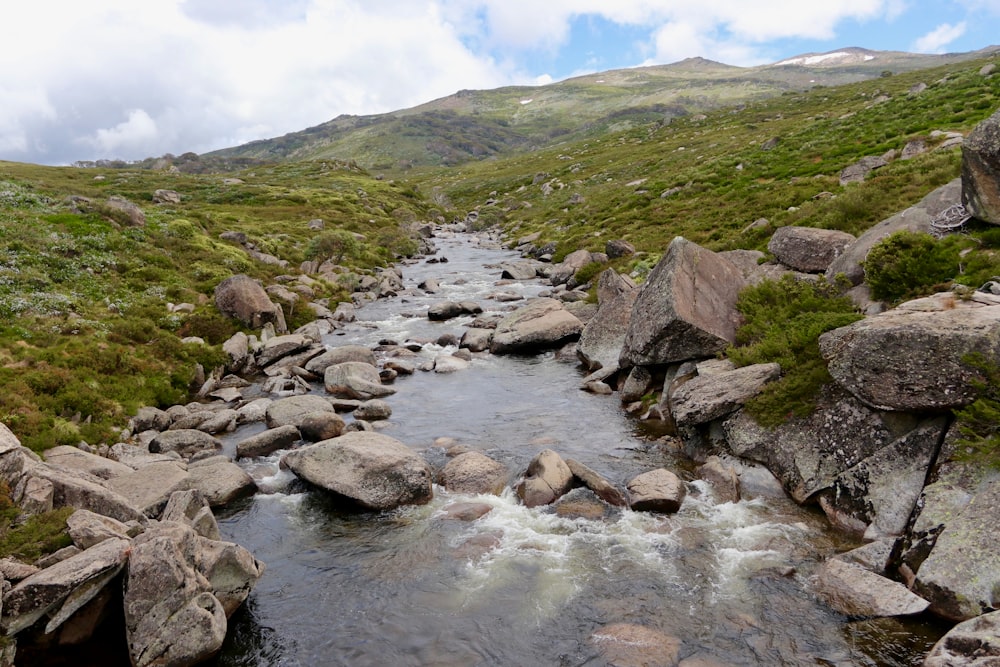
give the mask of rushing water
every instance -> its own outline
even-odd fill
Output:
[[[704,482],[688,481],[689,495],[679,514],[667,516],[607,508],[596,517],[585,492],[577,491],[583,511],[564,515],[547,508],[525,509],[513,495],[465,497],[437,487],[431,504],[382,513],[352,514],[321,492],[307,490],[289,473],[279,470],[276,457],[245,463],[264,490],[219,518],[224,536],[250,548],[268,567],[244,609],[235,616],[219,665],[290,666],[339,665],[604,665],[595,635],[607,624],[632,622],[680,639],[682,658],[700,658],[708,665],[916,665],[938,633],[931,624],[888,620],[853,622],[815,602],[807,580],[822,558],[847,547],[821,517],[782,498],[764,496],[733,503],[716,503]],[[445,454],[433,442],[448,437],[505,462],[514,474],[545,446],[584,463],[619,485],[641,472],[663,465],[692,480],[690,464],[646,436],[613,398],[579,391],[580,370],[550,353],[531,357],[478,355],[468,370],[446,375],[420,372],[396,380],[391,422],[383,431],[441,463]],[[488,312],[506,308],[488,296],[501,290],[533,296],[546,287],[534,282],[497,287],[498,263],[515,255],[465,239],[447,238],[437,241],[448,263],[404,266],[407,287],[435,277],[443,285],[438,295],[404,296],[369,304],[359,312],[361,321],[326,339],[331,346],[353,343],[375,346],[381,339],[436,339],[443,333],[459,334],[472,318],[430,323],[424,313],[433,299],[478,300]],[[442,510],[450,504],[467,500],[489,503],[494,510],[473,523],[448,519]],[[427,359],[451,349],[428,344],[419,355]],[[252,432],[253,426],[227,438],[228,449]]]

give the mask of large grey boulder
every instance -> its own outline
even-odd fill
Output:
[[[174,492],[170,497],[159,519],[164,522],[178,522],[192,527],[199,536],[215,540],[221,539],[217,522],[207,500],[201,492],[196,489],[188,489]]]
[[[300,427],[306,416],[316,412],[335,412],[333,405],[323,396],[312,394],[294,396],[276,400],[267,407],[265,413],[265,422],[269,428],[274,429],[284,426]]]
[[[287,449],[300,440],[301,436],[298,427],[289,424],[269,429],[240,441],[237,445],[237,458],[267,456],[280,449]]]
[[[1000,611],[995,611],[962,622],[951,629],[938,641],[925,658],[922,667],[994,667],[1000,663]]]
[[[133,433],[138,433],[149,430],[162,431],[166,430],[170,425],[172,421],[171,417],[167,412],[154,407],[145,406],[139,409],[136,414],[129,421],[129,430]]]
[[[117,477],[109,482],[112,489],[126,498],[147,517],[154,518],[159,517],[171,495],[176,491],[192,488],[192,480],[186,466],[179,462],[159,462],[145,466],[127,475]]]
[[[78,509],[66,520],[67,530],[74,544],[82,550],[88,549],[108,539],[130,539],[130,527],[124,523],[83,509]]]
[[[384,397],[395,393],[395,389],[382,385],[378,369],[371,365],[366,363],[350,361],[334,365],[327,368],[324,375],[324,384],[326,391],[338,397],[365,400]]]
[[[578,250],[566,256],[562,262],[552,267],[549,274],[550,282],[553,286],[563,285],[571,280],[578,270],[590,264],[595,260],[592,252],[585,250]]]
[[[264,571],[264,564],[259,561],[245,548],[234,543],[198,537],[195,563],[198,571],[208,582],[210,590],[222,605],[226,617],[231,616],[245,601]]]
[[[543,264],[535,260],[525,259],[521,260],[505,262],[500,265],[501,273],[501,279],[506,279],[522,281],[534,279],[537,275],[538,267]]]
[[[627,483],[631,509],[638,511],[648,511],[666,513],[675,513],[679,510],[686,495],[686,489],[682,481],[673,472],[660,468],[640,474]]]
[[[863,182],[872,171],[882,168],[888,165],[888,161],[884,158],[880,156],[867,156],[840,171],[839,182],[841,186],[851,183]]]
[[[838,274],[843,274],[856,286],[864,281],[863,263],[870,249],[881,240],[898,231],[907,231],[932,233],[931,220],[950,206],[961,201],[962,180],[958,178],[928,194],[916,204],[880,222],[869,229],[843,250],[841,254],[831,263],[825,274],[828,280],[833,281]]]
[[[444,467],[441,477],[443,486],[450,491],[458,493],[499,495],[507,485],[509,473],[505,465],[478,452],[471,451],[459,455],[451,459]]]
[[[267,340],[257,354],[257,363],[260,368],[264,368],[274,363],[280,359],[306,351],[313,345],[313,341],[302,334],[293,333],[273,337]],[[317,348],[315,354],[320,354],[323,348]]]
[[[711,356],[723,350],[734,341],[739,315],[735,306],[739,292],[745,284],[742,273],[734,264],[712,252],[677,236],[641,287],[633,307],[619,366],[624,367],[664,364]]]
[[[115,481],[127,476],[116,477],[109,482],[83,472],[54,465],[37,465],[30,468],[13,488],[27,483],[32,479],[41,479],[51,484],[53,489],[53,507],[57,508],[69,506],[80,509],[84,509],[125,522],[143,519],[143,514],[135,503],[126,495],[118,492],[114,485]]]
[[[132,468],[116,461],[84,451],[78,448],[70,446],[57,446],[43,451],[43,456],[46,462],[85,472],[105,480],[132,472]]]
[[[218,451],[222,449],[222,443],[213,436],[198,429],[189,429],[185,428],[167,431],[159,434],[149,442],[149,452],[154,454],[175,452],[185,458],[189,458],[197,453]],[[231,418],[235,420],[235,413]]]
[[[376,366],[376,359],[374,354],[369,348],[359,345],[346,345],[330,349],[307,362],[305,366],[306,370],[319,376],[323,375],[328,367],[350,361],[366,363],[372,366]]]
[[[780,263],[798,271],[809,273],[818,273],[826,271],[834,260],[843,252],[846,247],[857,239],[849,233],[833,230],[792,226],[785,226],[777,229],[773,234],[768,244],[768,249]]]
[[[239,320],[249,327],[259,329],[269,323],[276,325],[284,319],[276,305],[272,303],[265,290],[259,283],[248,276],[241,274],[223,280],[215,289],[214,293],[216,306],[224,314]]]
[[[222,349],[228,359],[227,369],[233,373],[238,373],[244,369],[249,359],[249,338],[244,332],[237,332],[222,344]]]
[[[130,540],[111,538],[35,574],[25,579],[11,589],[3,598],[2,616],[0,620],[5,635],[12,635],[32,625],[44,616],[48,617],[45,633],[51,633],[69,618],[72,614],[98,595],[122,570],[129,557]]]
[[[468,349],[472,352],[481,352],[489,350],[493,335],[493,330],[481,328],[473,327],[466,330],[463,334],[460,341],[460,348]]]
[[[886,578],[855,565],[836,559],[830,559],[822,565],[812,579],[812,587],[817,596],[836,611],[851,617],[888,617],[920,614],[930,606],[927,601],[908,590],[905,585]]]
[[[583,328],[582,322],[568,311],[559,300],[548,298],[536,298],[501,320],[494,333],[491,344],[491,352],[498,354],[524,351],[525,352],[557,346],[577,337]]]
[[[516,492],[527,507],[533,507],[550,504],[566,493],[572,488],[573,476],[571,470],[559,454],[549,449],[545,449],[535,456],[529,464],[523,477],[516,487]]]
[[[931,545],[930,553],[919,563],[908,556],[904,558],[916,573],[913,590],[931,602],[931,611],[950,620],[963,621],[1000,605],[1000,537],[996,529],[996,518],[1000,512],[1000,473],[975,463],[949,466],[950,470],[925,489],[921,510],[912,528],[913,541],[928,540]]]
[[[634,283],[619,274],[613,269],[607,269],[598,277],[598,311],[582,330],[577,348],[577,354],[590,371],[602,368],[617,367],[624,343],[634,303],[639,292]]]
[[[820,505],[835,526],[861,534],[866,540],[894,538],[903,534],[920,497],[929,470],[937,455],[947,422],[945,417],[926,419],[914,429],[837,476],[830,488],[820,492]]]
[[[962,144],[962,200],[970,214],[976,218],[992,224],[1000,224],[1000,110],[974,127]]]
[[[404,504],[424,504],[432,499],[432,473],[426,462],[405,444],[388,436],[374,432],[349,432],[337,438],[306,446],[288,453],[283,460],[290,470],[303,479],[321,488],[351,499],[364,508],[374,510],[388,510]]]
[[[247,472],[224,456],[217,456],[191,463],[188,469],[191,487],[200,491],[212,507],[221,507],[241,498],[254,494],[257,488],[255,482]]]
[[[933,312],[910,311],[898,308],[823,334],[819,340],[820,350],[835,381],[864,403],[876,409],[908,411],[943,410],[961,407],[973,401],[977,393],[973,383],[982,380],[981,373],[965,361],[968,354],[977,353],[988,359],[1000,359],[1000,307],[967,307],[957,303],[955,309]]]
[[[722,426],[726,446],[735,456],[761,463],[775,475],[796,502],[803,503],[813,500],[820,491],[833,488],[839,477],[865,460],[900,440],[908,441],[909,434],[920,429],[922,421],[917,415],[879,412],[866,406],[845,391],[835,386],[826,386],[818,398],[816,410],[809,417],[793,418],[774,428],[761,427],[744,409],[726,419]],[[920,430],[927,438],[934,439],[940,436],[932,431]]]
[[[192,528],[180,523],[164,522],[149,529],[133,541],[125,587],[124,604],[126,637],[132,664],[136,667],[195,665],[212,657],[221,648],[227,629],[227,619],[224,606],[212,592],[210,583],[198,568],[197,557],[200,539]]]
[[[691,426],[709,422],[731,413],[743,406],[749,399],[757,395],[767,383],[778,378],[781,373],[781,367],[776,363],[752,365],[716,374],[700,375],[682,384],[671,394],[669,403],[674,420],[678,426]]]

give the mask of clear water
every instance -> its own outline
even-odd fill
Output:
[[[690,463],[647,438],[614,398],[579,391],[580,369],[549,354],[528,357],[476,356],[469,370],[447,375],[420,372],[397,379],[390,425],[383,431],[441,463],[445,458],[434,439],[447,436],[506,463],[514,475],[546,446],[583,462],[620,486],[638,473],[663,465],[689,480],[689,496],[679,514],[668,516],[609,509],[596,519],[563,516],[548,508],[525,509],[512,495],[464,497],[437,487],[431,504],[383,513],[352,514],[321,492],[307,490],[277,466],[277,456],[246,464],[264,490],[219,518],[224,536],[249,547],[268,567],[245,608],[231,619],[231,633],[217,664],[266,666],[360,665],[606,665],[592,636],[609,623],[636,623],[681,640],[680,658],[701,658],[722,665],[916,665],[941,632],[928,622],[851,621],[817,603],[809,592],[808,577],[825,556],[848,547],[822,517],[783,498],[760,498],[716,504],[707,485],[693,479]],[[433,299],[475,300],[491,311],[508,307],[486,297],[496,291],[515,291],[531,297],[546,288],[536,282],[495,287],[501,271],[490,267],[515,255],[465,239],[448,238],[437,241],[448,264],[404,266],[405,283],[412,287],[427,277],[439,278],[443,289],[435,296],[403,296],[364,307],[361,321],[325,342],[331,345],[354,343],[374,346],[380,339],[436,339],[443,333],[460,333],[471,318],[441,323],[427,321],[424,312]],[[476,522],[447,519],[441,511],[451,503],[486,502],[494,509]],[[430,345],[419,354],[426,359],[450,350]],[[229,446],[250,433],[256,426],[228,437]]]

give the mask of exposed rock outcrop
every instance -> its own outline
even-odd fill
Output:
[[[639,292],[635,284],[612,269],[607,269],[598,277],[598,311],[582,330],[576,354],[591,371],[601,368],[617,368],[618,363],[625,340],[634,303]]]
[[[980,220],[994,224],[1000,224],[1000,110],[977,125],[969,134],[962,145],[962,200],[970,214]]]

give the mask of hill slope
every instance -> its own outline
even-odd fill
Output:
[[[926,55],[847,48],[825,54],[808,54],[771,65],[741,68],[697,58],[666,65],[601,72],[539,87],[511,87],[479,91],[467,90],[409,109],[373,116],[342,116],[306,130],[209,153],[205,157],[216,159],[252,158],[266,160],[294,160],[328,158],[352,159],[368,169],[399,171],[415,166],[455,165],[514,152],[521,152],[653,122],[665,123],[677,118],[818,86],[832,86],[982,57],[997,48],[993,47],[970,54]]]

